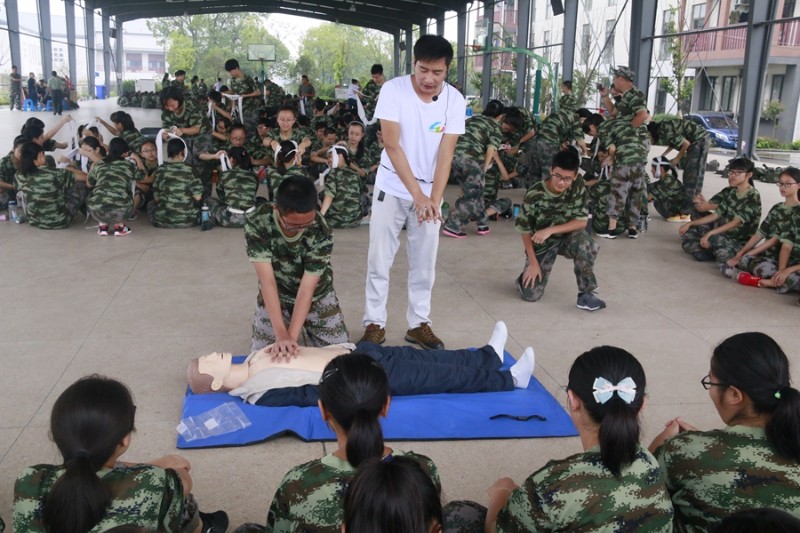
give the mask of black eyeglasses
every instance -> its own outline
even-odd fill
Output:
[[[710,374],[708,374],[703,378],[701,380],[701,384],[705,390],[709,390],[712,386],[727,387],[728,387],[728,385],[723,383],[716,383],[711,381]]]

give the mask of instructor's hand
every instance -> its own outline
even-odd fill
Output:
[[[417,217],[418,223],[427,222],[431,222],[442,221],[439,205],[434,202],[427,196],[420,193],[420,195],[414,198],[414,207]]]
[[[265,350],[267,353],[272,355],[271,360],[273,362],[288,362],[292,359],[297,357],[299,350],[299,346],[295,340],[286,338],[288,339],[279,339],[270,347]]]

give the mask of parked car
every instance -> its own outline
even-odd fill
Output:
[[[685,115],[685,119],[691,120],[699,124],[708,131],[713,143],[717,146],[723,148],[737,150],[739,134],[737,124],[733,118],[732,113],[714,112],[708,112],[699,112]]]

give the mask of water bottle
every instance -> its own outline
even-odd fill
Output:
[[[445,220],[448,218],[449,212],[450,207],[448,202],[445,201],[441,206],[441,217]]]
[[[517,219],[520,214],[521,208],[521,204],[513,204],[512,218]]]
[[[206,231],[212,229],[213,225],[210,219],[210,211],[208,205],[204,203],[201,209],[201,230]]]
[[[17,202],[11,199],[8,203],[9,220],[13,222],[18,224],[20,223],[19,214],[17,208]]]

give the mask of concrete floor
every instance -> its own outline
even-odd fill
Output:
[[[132,387],[137,403],[137,430],[125,461],[142,461],[174,452],[188,359],[214,350],[247,353],[251,318],[257,289],[255,274],[248,263],[240,230],[216,228],[212,231],[155,229],[144,217],[131,223],[134,232],[126,238],[99,238],[92,227],[79,221],[66,230],[47,231],[0,221],[0,300],[4,306],[2,316],[0,422],[0,515],[10,522],[14,479],[25,465],[60,462],[58,452],[47,436],[51,405],[63,389],[81,376],[97,372],[120,379]],[[643,414],[644,442],[649,442],[669,418],[682,415],[703,429],[722,425],[699,381],[707,372],[712,346],[737,331],[760,330],[774,336],[797,364],[798,297],[744,287],[723,278],[711,264],[697,264],[681,251],[675,225],[653,216],[648,233],[636,241],[599,239],[601,250],[595,268],[608,309],[593,313],[575,309],[576,290],[570,262],[560,257],[543,300],[530,304],[519,299],[513,282],[523,265],[522,246],[510,219],[493,223],[490,236],[441,240],[432,317],[436,331],[451,348],[485,343],[496,319],[506,321],[510,331],[508,350],[517,357],[525,346],[534,345],[537,359],[535,376],[563,403],[567,372],[575,356],[596,345],[613,344],[629,350],[642,361],[649,379],[649,400]],[[291,466],[326,454],[331,444],[305,443],[293,438],[279,438],[266,443],[235,449],[182,451],[193,465],[194,491],[204,509],[227,509],[233,523],[265,520],[267,507],[282,476]],[[438,465],[447,499],[469,498],[485,503],[485,490],[498,476],[509,475],[519,481],[548,461],[580,451],[578,438],[396,443],[398,447],[429,455]],[[333,260],[336,288],[353,339],[360,338],[368,227],[337,231]],[[406,260],[402,249],[395,263],[389,306],[388,343],[404,343]],[[0,110],[0,129],[7,148],[29,113]],[[99,114],[106,118],[116,109],[113,101],[85,102],[75,115],[82,123]],[[757,183],[766,213],[780,199],[775,185]],[[133,110],[137,127],[160,125],[157,110]],[[720,176],[708,173],[704,193],[709,197],[727,184]],[[446,197],[452,202],[458,190],[449,186]],[[49,125],[55,122],[53,115],[38,113]],[[517,202],[523,191],[509,191]],[[57,138],[69,138],[66,128]]]

